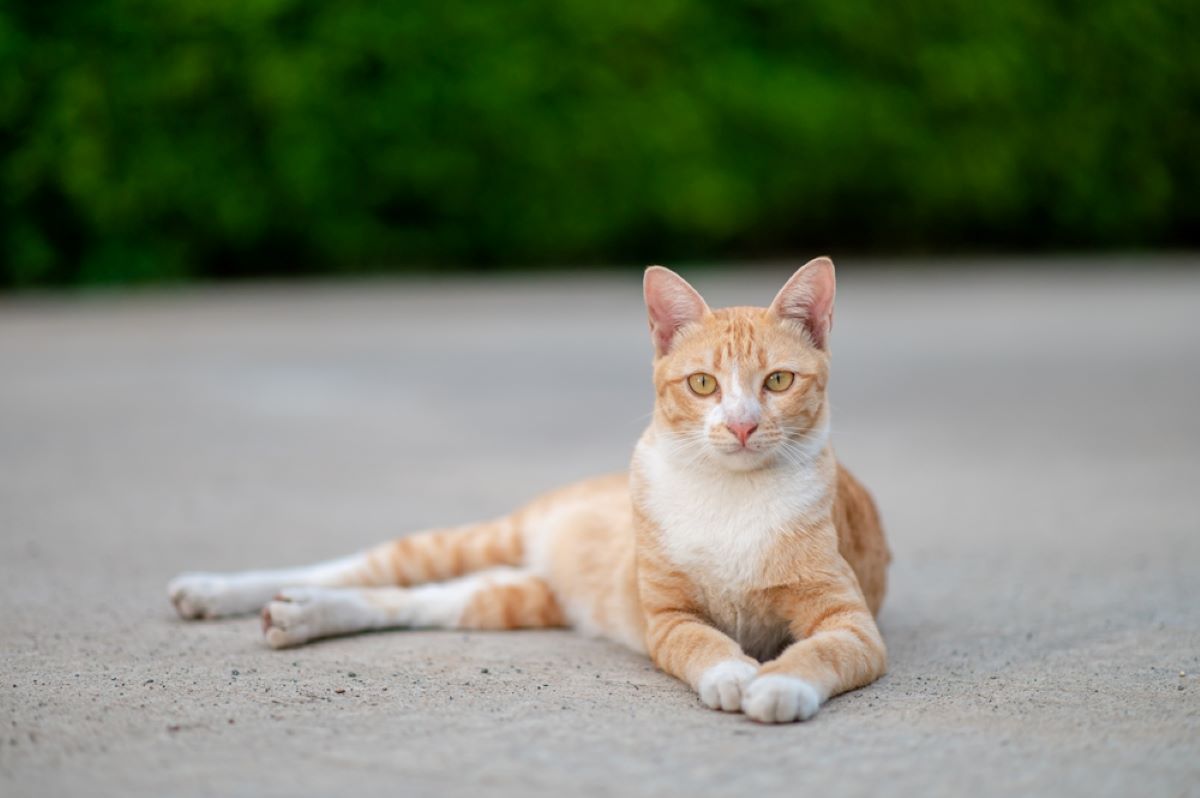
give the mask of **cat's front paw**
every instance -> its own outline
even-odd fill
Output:
[[[741,709],[745,688],[758,673],[758,667],[742,660],[731,659],[717,663],[704,672],[699,683],[698,692],[702,702],[710,708],[735,713]]]
[[[752,719],[766,723],[785,723],[807,720],[816,715],[821,703],[821,698],[816,688],[803,679],[779,674],[768,674],[755,679],[744,692],[741,707],[742,711]]]

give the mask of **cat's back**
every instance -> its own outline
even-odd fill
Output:
[[[626,549],[632,550],[633,528],[628,474],[620,473],[586,479],[540,496],[515,514],[514,521],[522,531],[529,560],[537,566],[541,564],[567,541],[588,550],[600,549],[611,552],[617,556]]]
[[[876,506],[870,494],[862,484],[839,462],[836,475],[836,493],[833,508],[833,519],[839,540],[839,552],[854,570],[867,603],[872,613],[877,615],[884,599],[887,583],[887,568],[891,560],[891,556]]]

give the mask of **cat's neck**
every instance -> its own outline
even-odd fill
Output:
[[[808,458],[781,458],[757,470],[734,471],[712,462],[698,462],[649,429],[635,451],[631,483],[635,503],[653,525],[659,543],[670,560],[706,584],[740,589],[769,583],[781,576],[773,571],[772,554],[784,539],[807,545],[836,548],[836,540],[828,539],[828,521],[836,491],[837,465],[826,433],[812,442]]]
[[[828,515],[836,490],[837,464],[829,439],[828,427],[814,432],[802,448],[798,447],[786,456],[777,456],[762,467],[750,470],[732,470],[663,434],[651,424],[635,450],[632,475],[635,495],[641,501],[656,505],[665,515],[683,515],[690,507],[703,515],[712,514],[714,506],[742,514],[760,509],[768,527],[774,527],[786,521],[816,521]]]

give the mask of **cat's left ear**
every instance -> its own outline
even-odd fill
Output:
[[[792,276],[776,296],[769,310],[781,318],[799,322],[804,325],[815,345],[824,350],[832,327],[835,290],[835,274],[833,262],[827,257],[818,257],[808,262]]]
[[[710,310],[704,300],[689,283],[673,271],[661,266],[649,266],[644,274],[644,294],[656,355],[660,357],[668,352],[677,333],[682,329],[701,320]]]

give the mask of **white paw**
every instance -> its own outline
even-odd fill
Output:
[[[320,635],[321,597],[311,589],[292,588],[282,591],[262,609],[262,630],[267,643],[277,649],[302,644]]]
[[[745,661],[732,659],[723,661],[711,667],[702,674],[697,691],[703,703],[710,708],[731,712],[739,711],[742,704],[742,697],[746,687],[757,674],[758,667]]]
[[[816,714],[822,701],[818,691],[809,683],[796,677],[774,674],[769,674],[755,679],[744,692],[741,710],[752,719],[766,723],[786,723],[798,720],[808,720]]]
[[[262,611],[262,628],[267,643],[275,649],[296,646],[317,638],[363,630],[370,627],[369,619],[355,591],[323,588],[289,588],[281,591]]]
[[[168,585],[168,595],[180,616],[186,619],[213,618],[253,611],[262,605],[246,606],[246,599],[230,577],[222,574],[204,573],[187,573],[174,578]]]

